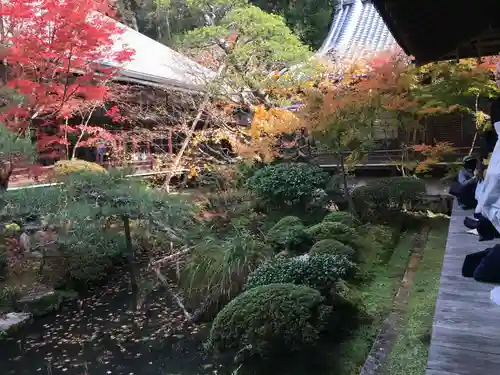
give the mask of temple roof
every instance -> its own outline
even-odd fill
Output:
[[[363,0],[340,0],[340,4],[336,8],[329,33],[317,54],[321,56],[330,55],[336,59],[351,61],[367,57],[371,54],[393,49],[399,46],[371,1]]]
[[[167,87],[199,91],[203,90],[208,80],[215,77],[215,72],[204,67],[185,56],[127,26],[120,24],[126,31],[116,39],[114,48],[118,51],[125,47],[132,48],[135,52],[131,60],[123,65],[120,70],[120,75],[118,79],[137,83],[150,86]],[[111,61],[105,61],[104,64],[109,65],[116,65]]]

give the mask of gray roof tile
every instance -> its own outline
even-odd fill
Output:
[[[117,38],[114,47],[117,51],[126,47],[131,48],[136,52],[131,60],[123,65],[120,70],[121,78],[148,85],[159,86],[177,87],[183,89],[202,90],[209,79],[214,78],[216,73],[204,67],[183,55],[156,41],[124,25],[119,24],[125,28],[125,32]],[[104,64],[109,65],[114,65],[113,61],[105,61]]]
[[[323,44],[317,53],[321,56],[328,55],[340,60],[349,61],[367,57],[371,54],[393,49],[399,47],[391,33],[370,0],[340,0],[340,4],[337,6],[329,33]]]

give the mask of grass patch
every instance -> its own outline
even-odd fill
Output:
[[[363,304],[365,312],[370,318],[349,335],[348,339],[341,344],[336,355],[341,362],[337,364],[337,374],[344,375],[358,375],[380,329],[382,322],[390,312],[396,291],[407,267],[409,252],[413,245],[418,231],[410,231],[402,234],[399,242],[389,258],[385,257],[383,253],[376,254],[365,261],[362,266],[362,272],[371,276],[368,281],[358,286],[356,293]],[[385,263],[374,261],[376,259],[386,259]]]
[[[439,286],[440,276],[448,231],[449,220],[439,218],[432,220],[432,227],[425,247],[424,254],[418,267],[417,274],[411,291],[406,322],[400,335],[393,348],[386,368],[385,375],[425,375],[432,325]]]

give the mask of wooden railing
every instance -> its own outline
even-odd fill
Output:
[[[356,163],[356,167],[380,167],[401,164],[403,151],[402,149],[393,149],[389,150],[374,150],[369,152],[363,159]],[[466,147],[455,148],[453,152],[443,156],[441,162],[437,164],[445,165],[459,164],[464,156],[469,155],[470,148]],[[312,155],[315,162],[324,167],[336,167],[340,165],[339,157],[333,153],[329,152],[323,152]],[[406,160],[423,160],[424,156],[420,152],[414,151],[407,151]],[[344,153],[344,157],[348,157],[350,152]]]
[[[355,164],[357,168],[386,168],[401,164],[402,149],[393,149],[391,150],[374,150],[369,152],[364,159]],[[36,177],[30,167],[15,168],[8,187],[15,188],[28,185],[50,183],[49,179],[53,166],[37,167]],[[130,162],[127,166],[131,169],[134,176],[143,177],[166,174],[169,170],[154,170],[154,159],[151,157],[146,160]],[[321,166],[327,168],[335,168],[339,166],[340,162],[335,154],[328,152],[313,153],[313,160]],[[464,156],[468,155],[470,148],[462,147],[464,148],[455,148],[453,153],[445,155],[439,164],[444,165],[459,164]],[[423,160],[421,153],[413,151],[408,151],[408,160]],[[101,163],[105,167],[109,167],[111,163]],[[345,153],[345,157],[349,156],[349,153]],[[179,172],[185,171],[182,168]]]

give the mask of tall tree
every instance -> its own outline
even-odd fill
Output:
[[[287,25],[300,37],[302,41],[313,48],[319,48],[328,34],[329,28],[332,21],[333,13],[337,0],[301,0],[297,1],[283,0],[275,0],[271,1],[265,0],[253,0],[250,2],[265,11],[275,13],[283,16]]]
[[[237,107],[249,109],[254,104],[264,104],[269,107],[273,106],[264,90],[267,86],[275,83],[271,73],[299,63],[304,64],[310,55],[309,49],[300,42],[287,27],[281,17],[268,14],[254,6],[249,6],[242,3],[228,3],[220,0],[220,6],[210,19],[207,26],[197,28],[182,35],[179,41],[179,49],[201,63],[218,72],[218,77],[210,84],[197,116],[191,123],[181,148],[176,156],[173,168],[175,170],[193,138],[195,128],[200,122],[203,112],[207,112],[210,105],[209,97],[219,99],[219,106],[228,108],[228,120],[220,126],[221,132],[212,134],[229,141],[235,149],[253,149],[252,138],[244,129],[234,127],[234,111]],[[195,5],[206,12],[209,6],[200,1]],[[202,132],[208,130],[205,125]],[[297,76],[301,69],[297,69]],[[166,184],[168,187],[169,177]]]
[[[269,74],[274,71],[278,71],[296,64],[305,63],[311,55],[309,49],[301,43],[285,24],[281,17],[269,14],[254,6],[233,6],[219,21],[216,16],[211,25],[199,28],[186,33],[180,41],[181,50],[214,68],[225,66],[222,78],[226,83],[235,88],[250,88],[255,96],[263,100],[263,94],[261,90],[274,81]]]
[[[32,0],[13,0],[3,4],[0,10],[0,18],[8,21],[3,24],[3,46],[2,55],[9,68],[7,84],[18,92],[23,98],[20,102],[10,106],[1,117],[9,129],[23,130],[34,129],[37,135],[39,151],[55,150],[61,153],[67,152],[69,145],[68,138],[70,134],[92,134],[97,140],[106,136],[100,127],[92,127],[90,122],[92,114],[97,107],[105,107],[105,102],[110,97],[109,83],[118,68],[133,55],[132,49],[115,49],[115,38],[124,31],[112,18],[103,15],[113,13],[103,2],[96,0]],[[81,117],[81,122],[72,125],[71,118],[76,116]]]
[[[476,134],[469,153],[472,153],[478,135],[488,127],[487,115],[484,111],[486,107],[481,103],[485,99],[499,95],[499,90],[494,79],[493,73],[500,58],[496,56],[491,56],[483,59],[462,59],[458,61],[448,61],[432,63],[419,68],[418,73],[422,84],[415,87],[414,95],[421,105],[421,113],[425,115],[436,115],[458,111],[472,115],[476,125]]]

